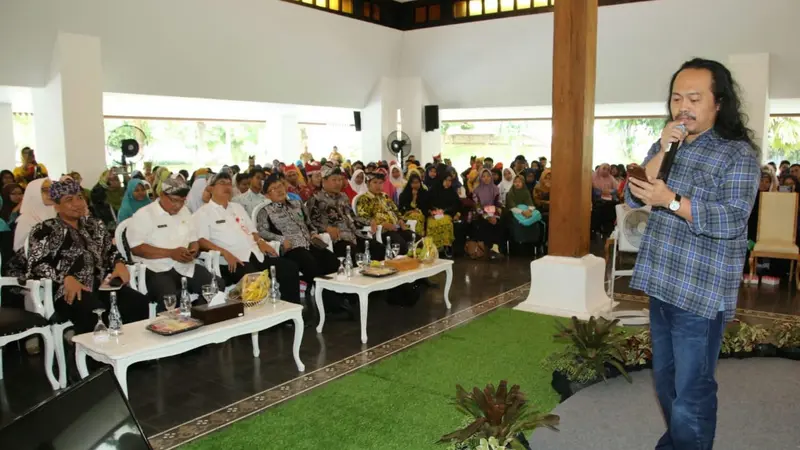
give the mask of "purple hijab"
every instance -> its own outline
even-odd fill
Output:
[[[487,169],[482,169],[479,175],[479,186],[475,188],[473,194],[479,202],[481,206],[494,206],[496,201],[499,197],[499,189],[497,185],[495,185],[491,178],[491,172]],[[483,184],[482,177],[485,171],[490,174],[490,180],[488,184]]]

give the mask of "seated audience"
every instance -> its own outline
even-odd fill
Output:
[[[439,177],[439,181],[431,190],[428,194],[427,209],[427,236],[432,238],[435,244],[439,250],[444,250],[446,254],[450,254],[451,247],[455,239],[454,232],[454,221],[460,219],[461,201],[453,184],[453,177],[457,175],[447,171],[443,171]]]
[[[389,180],[398,192],[401,192],[406,186],[407,182],[403,175],[399,165],[395,163],[390,166],[389,172],[390,176]]]
[[[34,150],[29,147],[26,147],[21,150],[21,158],[22,164],[14,169],[13,173],[15,181],[24,188],[26,188],[28,184],[34,180],[48,177],[48,173],[44,164],[38,163],[35,156]]]
[[[132,179],[128,184],[117,219],[119,223],[131,217],[140,209],[145,206],[149,205],[151,201],[148,195],[148,185],[145,181],[138,179]]]
[[[355,254],[364,252],[367,239],[361,236],[357,228],[355,215],[347,196],[341,193],[344,181],[340,168],[332,166],[322,166],[322,185],[323,189],[310,198],[306,205],[315,232],[320,233],[328,233],[333,241],[334,252],[337,257],[345,257],[347,246],[351,246],[351,256],[355,259]],[[385,247],[372,238],[369,242],[370,255],[373,260],[383,260],[385,256]]]
[[[5,169],[4,170],[0,170],[0,187],[2,187],[6,185],[11,183],[15,183],[15,178],[13,172],[9,170]]]
[[[90,215],[102,221],[108,231],[113,233],[116,228],[117,220],[116,214],[113,207],[108,203],[107,198],[108,190],[97,184],[91,191],[90,203],[88,207]]]
[[[296,303],[300,303],[298,265],[288,259],[278,257],[278,253],[260,236],[251,218],[242,205],[230,201],[233,192],[232,179],[229,173],[221,172],[210,179],[209,183],[211,190],[211,200],[195,212],[193,219],[197,232],[200,249],[204,251],[216,250],[220,252],[224,261],[220,261],[222,276],[227,285],[234,285],[246,274],[268,270],[275,265],[282,299]]]
[[[48,219],[34,226],[30,233],[30,241],[25,278],[48,278],[54,281],[54,307],[59,314],[73,322],[77,334],[91,332],[97,320],[93,310],[99,308],[105,309],[106,319],[110,308],[108,292],[99,290],[108,274],[112,278],[119,278],[125,285],[117,292],[118,306],[123,322],[132,322],[146,319],[149,315],[149,305],[146,297],[128,286],[130,275],[122,257],[112,243],[112,237],[101,221],[84,215],[86,207],[79,184],[69,179],[62,182],[54,182],[50,187],[50,197],[55,203],[57,217]]]
[[[147,290],[153,300],[157,302],[159,310],[164,310],[163,296],[168,295],[180,295],[182,276],[187,278],[189,292],[193,294],[202,294],[202,286],[216,282],[220,289],[225,287],[221,279],[216,279],[204,266],[194,263],[199,251],[197,232],[191,215],[185,205],[189,187],[181,177],[176,175],[163,180],[158,200],[138,210],[130,220],[126,232],[127,241],[135,262],[144,264],[146,268],[145,282]]]
[[[247,172],[243,172],[235,175],[235,184],[236,188],[234,191],[234,199],[240,195],[245,194],[250,190],[251,172],[249,171]]]
[[[431,164],[426,167],[426,172],[424,182],[425,186],[429,189],[433,187],[437,182],[438,176],[437,167]]]
[[[352,201],[356,196],[365,194],[368,191],[366,179],[366,173],[360,169],[354,172],[349,181],[345,180],[345,186],[344,191],[350,201]]]
[[[296,165],[292,164],[293,165],[286,166],[284,174],[286,177],[286,187],[287,193],[291,193],[295,194],[300,197],[302,202],[302,197],[301,192],[306,184],[304,179],[300,170]]]
[[[412,236],[395,203],[384,191],[385,175],[379,171],[367,176],[368,184],[368,192],[359,198],[355,206],[357,212],[356,225],[371,228],[372,233],[376,233],[378,225],[382,225],[382,231],[383,241],[390,237],[391,243],[400,245],[400,254],[406,254],[408,250],[408,245],[411,240]]]
[[[510,222],[511,236],[514,243],[532,243],[542,236],[538,235],[538,230],[532,226],[541,219],[541,214],[537,212],[530,192],[527,187],[522,176],[518,174],[514,180],[512,188],[507,195],[505,203],[506,211],[510,212]]]
[[[199,169],[193,173],[189,184],[191,186],[190,191],[187,197],[187,207],[191,213],[196,212],[204,203],[202,197],[206,187],[208,186],[207,178],[211,176],[209,169]]]
[[[0,207],[0,218],[11,228],[13,228],[20,213],[24,191],[19,184],[13,182],[2,186],[2,207]]]
[[[472,195],[476,210],[473,215],[471,236],[474,241],[483,242],[487,250],[491,249],[488,256],[493,259],[498,257],[499,250],[504,240],[504,229],[502,223],[502,209],[499,198],[499,188],[494,184],[491,172],[487,169],[482,169],[479,178],[479,185],[475,187]]]
[[[498,185],[500,196],[501,205],[505,205],[505,201],[508,193],[511,189],[514,182],[515,174],[512,169],[508,168],[504,168],[502,172],[502,180]]]
[[[233,197],[232,201],[243,206],[249,216],[252,214],[256,206],[266,202],[266,198],[262,192],[263,188],[264,172],[263,170],[254,169],[249,175],[250,182],[248,191],[237,196]]]
[[[308,178],[308,182],[304,189],[300,191],[302,201],[305,203],[317,192],[322,189],[321,185],[322,181],[321,168],[321,164],[314,162],[306,164],[306,171]]]
[[[410,176],[406,185],[400,195],[399,199],[398,208],[404,221],[413,220],[417,222],[414,230],[419,238],[425,235],[425,224],[426,212],[429,211],[428,192],[423,186],[420,177],[415,173]]]
[[[316,277],[336,272],[339,265],[337,258],[327,247],[314,228],[307,210],[302,203],[287,198],[285,188],[277,176],[273,175],[266,180],[265,187],[271,203],[261,210],[257,216],[256,227],[260,236],[267,240],[280,242],[283,257],[292,261],[298,266],[304,281],[310,285]]]
[[[113,208],[114,216],[120,209],[125,192],[120,180],[119,176],[114,169],[111,169],[103,172],[93,190],[99,188],[105,190],[105,196],[107,204]]]
[[[534,206],[544,214],[549,213],[551,180],[551,169],[546,169],[543,173],[539,183],[535,187],[533,191],[533,196]]]
[[[56,212],[53,207],[54,203],[50,197],[51,180],[47,178],[40,178],[30,182],[25,190],[14,235],[13,251],[17,252],[22,249],[31,230],[37,224],[56,216]]]

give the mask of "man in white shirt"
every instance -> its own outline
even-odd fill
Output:
[[[187,277],[188,291],[193,294],[202,294],[202,286],[216,282],[220,290],[225,287],[221,279],[214,277],[205,267],[194,263],[199,250],[197,239],[197,232],[188,209],[184,206],[190,188],[180,176],[172,177],[162,182],[162,190],[158,200],[140,209],[132,217],[125,233],[134,261],[146,265],[146,285],[148,292],[159,305],[158,309],[164,309],[163,299],[165,295],[180,295],[182,277]]]
[[[239,195],[233,198],[233,201],[243,206],[249,216],[251,215],[256,206],[266,202],[266,198],[262,193],[262,189],[264,177],[264,173],[262,169],[255,168],[250,174],[250,189],[245,193]]]
[[[219,251],[224,259],[221,269],[223,277],[228,285],[236,284],[245,274],[267,270],[275,266],[282,299],[291,302],[300,303],[300,282],[298,265],[289,259],[279,257],[277,252],[265,240],[260,237],[250,216],[242,205],[231,201],[233,189],[231,177],[227,172],[221,172],[209,180],[212,198],[208,203],[196,211],[192,217],[197,231],[198,241],[201,250],[206,251],[212,250]]]

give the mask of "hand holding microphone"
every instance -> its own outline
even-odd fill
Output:
[[[663,129],[661,137],[661,145],[662,151],[673,151],[677,148],[678,144],[686,138],[687,134],[686,128],[682,121],[674,121],[667,124],[667,126]]]

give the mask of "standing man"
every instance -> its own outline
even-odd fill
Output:
[[[22,165],[14,169],[13,174],[16,182],[24,189],[28,183],[36,179],[48,177],[48,173],[44,164],[38,163],[33,149],[29,147],[26,147],[21,150],[21,155]]]
[[[632,208],[651,204],[653,208],[639,252],[630,287],[649,294],[654,376],[659,401],[666,420],[667,429],[655,448],[665,450],[711,450],[715,435],[718,387],[714,377],[725,321],[733,320],[747,247],[747,224],[759,182],[759,151],[752,139],[752,131],[746,127],[739,97],[730,71],[717,61],[694,59],[687,62],[672,76],[668,104],[671,119],[662,132],[661,141],[653,144],[643,164],[650,182],[643,182],[631,177],[625,192],[626,201]],[[664,156],[675,142],[680,143],[667,180],[657,179]]]

